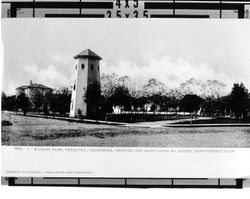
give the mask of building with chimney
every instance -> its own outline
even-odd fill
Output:
[[[21,95],[19,94],[24,93],[26,97],[27,97],[31,100],[35,93],[39,92],[43,94],[44,94],[49,91],[52,91],[53,89],[49,87],[45,86],[41,84],[33,83],[32,80],[31,80],[29,85],[24,85],[16,88],[16,96]]]

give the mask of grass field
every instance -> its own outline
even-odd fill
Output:
[[[240,119],[236,120],[238,119],[224,118],[219,118],[217,119],[212,119],[204,120],[206,119],[201,120],[197,119],[199,120],[193,120],[192,123],[195,124],[234,124],[241,123],[250,124],[250,118],[244,119]],[[177,122],[174,124],[190,124],[190,121],[183,121],[181,122]]]
[[[192,128],[173,128],[169,127],[163,128],[150,128],[131,126],[115,126],[95,124],[88,124],[63,121],[52,119],[26,117],[19,115],[13,115],[2,113],[2,120],[5,119],[11,121],[14,125],[2,127],[2,145],[37,146],[94,146],[117,147],[250,147],[250,127],[214,127]]]

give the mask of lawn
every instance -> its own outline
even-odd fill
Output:
[[[150,128],[131,126],[114,126],[98,124],[91,124],[70,122],[53,119],[40,118],[36,118],[18,115],[13,115],[2,113],[2,120],[5,119],[11,121],[13,125],[9,126],[2,126],[2,145],[21,146],[87,146],[124,147],[250,147],[250,127],[219,127],[213,128],[209,127],[197,128],[173,128],[169,127],[163,128]]]
[[[219,118],[215,119],[212,119],[194,120],[193,119],[192,124],[234,124],[241,123],[250,124],[250,118],[244,119],[240,119],[224,118]],[[182,122],[177,122],[173,124],[190,124],[190,121],[180,121]]]

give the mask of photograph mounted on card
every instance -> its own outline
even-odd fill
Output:
[[[2,149],[2,176],[36,176],[43,177],[78,176],[101,177],[105,176],[120,177],[128,176],[141,177],[246,177],[250,168],[246,158],[249,154],[250,140],[250,97],[249,92],[250,84],[249,75],[250,51],[249,40],[250,26],[249,21],[244,21],[198,20],[160,20],[146,19],[142,20],[66,19],[62,20],[50,19],[44,20],[18,19],[18,20],[2,20],[2,35],[4,54],[2,82],[2,125],[1,129]]]
[[[38,21],[28,20],[3,21],[4,66],[2,104],[2,146],[66,146],[121,147],[250,147],[249,129],[250,125],[249,70],[249,46],[248,35],[250,31],[247,20],[236,24],[232,21],[213,21],[204,23],[204,21],[125,20],[121,23],[117,20],[61,20]]]

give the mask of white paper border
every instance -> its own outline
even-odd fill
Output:
[[[120,177],[143,178],[250,178],[250,149],[246,148],[156,148],[106,147],[46,147],[2,146],[2,176],[11,177],[112,177],[116,178]]]

